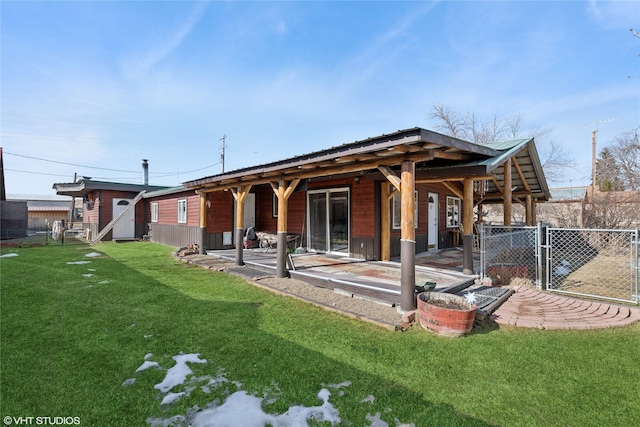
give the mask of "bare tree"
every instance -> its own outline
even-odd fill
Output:
[[[512,116],[502,117],[496,114],[486,120],[481,119],[474,113],[463,114],[445,105],[434,105],[429,117],[436,120],[435,129],[445,134],[458,138],[481,144],[504,139],[513,139],[527,137],[540,138],[549,133],[552,129],[536,127],[525,133],[523,129],[524,118],[520,113]],[[574,162],[566,150],[559,143],[552,141],[548,150],[541,153],[541,160],[547,181],[560,181],[565,170],[574,166]]]
[[[550,141],[549,148],[541,153],[541,163],[547,180],[553,182],[560,181],[563,177],[564,171],[575,166],[575,162],[574,161],[564,147],[555,141]]]
[[[585,205],[584,218],[584,225],[589,228],[608,229],[627,229],[636,226],[640,221],[640,214],[638,208],[640,204],[640,198],[636,192],[596,192]]]
[[[443,133],[456,138],[464,138],[465,128],[465,117],[458,112],[451,109],[447,106],[443,105],[434,105],[431,112],[430,117],[437,120],[436,130],[441,131]]]
[[[638,133],[640,128],[635,129],[618,135],[614,140],[611,150],[613,156],[619,169],[618,177],[622,183],[623,190],[636,191],[640,190],[640,141]]]

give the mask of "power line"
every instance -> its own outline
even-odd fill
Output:
[[[134,173],[138,174],[141,171],[133,171],[114,169],[99,167],[82,165],[73,163],[59,161],[47,159],[24,155],[14,153],[6,152],[5,150],[4,154],[25,158],[53,163],[73,166],[92,169],[105,170],[110,171],[130,173]]]
[[[20,170],[14,169],[4,168],[5,171],[17,172],[41,175],[52,176],[64,177],[68,177],[68,174],[55,174],[39,172],[31,171]]]
[[[4,154],[35,160],[59,164],[84,168],[91,169],[126,173],[139,174],[141,171],[133,171],[116,169],[84,165],[41,158],[3,151]],[[220,162],[200,168],[188,171],[178,172],[181,174],[186,174],[201,171],[218,165]],[[155,172],[150,174],[155,177],[158,178],[175,175],[177,172]],[[62,176],[64,175],[59,175],[49,174],[53,176]],[[31,172],[35,174],[41,174],[36,172]],[[9,168],[4,170],[10,170]],[[29,172],[25,171],[20,171],[23,172]]]

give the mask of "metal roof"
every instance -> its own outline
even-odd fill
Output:
[[[512,176],[512,186],[517,187],[513,197],[528,194],[539,200],[548,200],[550,196],[533,138],[528,138],[477,144],[416,127],[345,144],[279,161],[241,169],[186,182],[184,186],[193,190],[212,191],[244,185],[258,185],[281,180],[320,178],[358,173],[370,179],[385,179],[377,168],[381,166],[396,168],[406,159],[416,162],[416,180],[456,181],[468,177],[486,181],[484,196],[489,204],[501,196],[504,177],[503,165],[507,159],[512,158],[516,169]]]
[[[554,188],[550,190],[551,194],[552,202],[581,201],[584,200],[587,192],[587,186],[577,186],[579,187],[558,188]]]
[[[56,191],[58,195],[81,197],[93,191],[98,190],[128,191],[133,192],[139,192],[143,190],[151,191],[169,188],[165,186],[155,186],[140,184],[132,184],[103,181],[85,179],[81,179],[74,183],[59,183],[53,184],[53,187]]]

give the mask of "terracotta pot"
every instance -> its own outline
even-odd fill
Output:
[[[477,309],[477,304],[468,304],[464,298],[456,295],[438,292],[425,292],[418,295],[417,302],[418,314],[421,326],[425,329],[442,336],[457,337],[461,336],[471,331]],[[449,308],[436,305],[437,302],[446,303],[454,303],[462,308]]]

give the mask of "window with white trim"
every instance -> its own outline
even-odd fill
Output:
[[[272,215],[274,218],[278,217],[278,199],[275,193],[272,193]]]
[[[178,200],[178,223],[186,223],[187,221],[187,199],[182,199]]]
[[[460,223],[461,203],[461,199],[456,197],[447,196],[447,210],[446,208],[447,216],[447,220],[446,225],[448,228],[459,227]]]
[[[151,222],[157,223],[158,221],[158,203],[156,202],[152,202],[151,205]]]
[[[393,196],[392,201],[392,229],[401,229],[401,194],[398,192]],[[416,190],[414,193],[414,224],[415,228],[418,228],[418,193]]]

